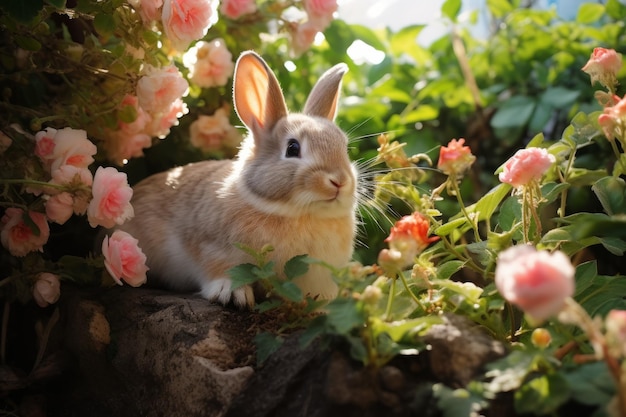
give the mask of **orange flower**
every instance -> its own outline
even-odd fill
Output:
[[[452,139],[447,146],[441,146],[438,164],[438,168],[447,175],[452,176],[452,175],[456,176],[462,174],[472,165],[476,158],[471,152],[471,150],[468,146],[464,146],[465,140],[462,138],[458,140]]]
[[[429,221],[420,213],[416,212],[411,215],[405,216],[394,224],[391,230],[390,234],[385,241],[389,243],[389,250],[383,249],[379,256],[379,264],[387,269],[401,269],[411,265],[414,261],[415,257],[420,253],[431,243],[439,239],[437,236],[428,237],[429,225]]]

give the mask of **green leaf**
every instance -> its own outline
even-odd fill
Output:
[[[260,364],[264,363],[269,357],[269,356],[275,352],[281,347],[285,340],[279,336],[276,336],[270,333],[265,332],[259,334],[255,336],[254,340],[257,347],[257,362]]]
[[[454,417],[478,415],[478,412],[487,406],[485,399],[481,396],[477,395],[466,389],[462,388],[453,389],[441,384],[435,384],[432,389],[434,396],[437,400],[437,407],[442,413],[444,417]]]
[[[309,256],[305,255],[299,255],[294,257],[287,261],[284,267],[284,273],[288,280],[292,280],[297,277],[303,275],[308,272],[310,265],[303,260]]]
[[[511,13],[514,9],[514,8],[510,1],[506,0],[487,0],[487,6],[490,12],[495,18],[499,19],[503,18],[506,14]]]
[[[597,21],[604,15],[605,9],[604,5],[600,4],[592,3],[584,3],[579,6],[578,12],[576,18],[576,22],[582,24],[589,24],[593,23]]]
[[[247,263],[248,264],[241,264],[230,268],[227,272],[231,279],[231,290],[239,288],[245,285],[249,285],[259,280],[259,276],[255,275],[253,271],[258,268],[256,265]]]
[[[577,299],[586,290],[591,286],[598,274],[596,261],[590,261],[581,264],[576,267],[575,278],[576,286],[576,290],[574,296]]]
[[[446,236],[459,228],[467,223],[467,218],[461,217],[447,222],[441,226],[440,226],[434,230],[434,233],[439,236]]]
[[[31,23],[43,8],[43,0],[29,0],[25,1],[7,0],[2,0],[0,3],[0,8],[4,10],[9,15],[20,23],[27,24]]]
[[[417,42],[417,37],[425,27],[425,25],[414,25],[403,28],[393,35],[390,40],[390,50],[394,56],[399,57],[406,55],[410,56],[416,63],[421,64],[430,59],[430,53],[419,45]]]
[[[615,385],[610,375],[605,361],[599,361],[577,366],[572,371],[565,374],[564,376],[570,388],[571,397],[582,404],[603,406],[609,403],[615,395]]]
[[[626,19],[626,5],[622,4],[619,0],[608,0],[605,6],[607,14],[612,18],[619,21]]]
[[[437,273],[436,275],[438,279],[449,279],[453,274],[459,270],[465,265],[466,261],[455,260],[450,261],[437,265]]]
[[[520,414],[524,414],[528,413],[538,415],[548,415],[554,412],[569,399],[569,393],[567,381],[560,373],[549,373],[535,378],[524,384],[515,392],[514,399],[515,410]]]
[[[115,29],[115,21],[113,16],[106,13],[98,13],[94,18],[93,23],[95,28],[99,35],[104,36],[109,36],[113,34]]]
[[[338,334],[346,334],[354,328],[361,327],[365,320],[363,313],[358,309],[355,301],[350,298],[338,298],[329,303],[326,309],[328,311],[327,318],[328,323]]]
[[[456,20],[462,5],[461,0],[445,0],[441,8],[442,14],[447,17],[454,22]]]
[[[14,39],[18,46],[23,49],[29,51],[33,51],[35,52],[40,50],[42,45],[39,41],[32,37],[28,36],[14,35]]]
[[[491,124],[493,128],[498,129],[518,128],[526,125],[529,121],[536,107],[536,99],[531,97],[518,95],[510,98],[501,105],[491,120]]]
[[[271,300],[267,300],[255,305],[254,309],[259,312],[262,313],[266,312],[279,307],[279,306],[283,305],[283,301],[279,299],[273,299]]]
[[[503,199],[509,194],[512,187],[508,184],[502,183],[492,189],[474,204],[467,207],[467,211],[471,213],[478,213],[478,218],[482,221],[491,217]]]
[[[35,236],[40,236],[41,232],[40,228],[39,227],[32,219],[28,212],[29,211],[24,210],[22,214],[22,220]]]
[[[606,213],[610,215],[621,213],[626,213],[626,182],[621,178],[609,176],[598,180],[592,187],[592,189],[600,201]]]
[[[290,301],[298,302],[303,300],[303,296],[302,292],[298,286],[294,282],[290,281],[286,281],[280,282],[274,282],[273,291],[279,296]]]
[[[548,88],[541,96],[541,101],[557,109],[562,109],[566,108],[570,106],[576,101],[580,94],[580,90],[573,90],[558,86]]]

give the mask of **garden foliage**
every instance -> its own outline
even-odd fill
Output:
[[[0,290],[8,317],[11,302],[52,309],[62,292],[58,283],[111,286],[114,282],[141,285],[146,274],[132,237],[118,236],[104,253],[134,253],[129,269],[94,253],[92,245],[98,227],[121,222],[130,215],[124,189],[154,172],[199,159],[232,157],[243,134],[232,108],[232,62],[240,52],[255,48],[276,72],[290,108],[299,109],[320,72],[340,61],[348,65],[338,123],[351,137],[350,153],[361,169],[360,231],[353,264],[334,272],[341,295],[326,305],[306,298],[292,281],[320,260],[297,256],[278,275],[271,260],[271,248],[240,248],[251,254],[251,262],[230,270],[234,287],[258,282],[270,297],[256,306],[258,312],[280,311],[288,322],[278,333],[258,335],[258,358],[262,362],[294,327],[304,328],[299,338],[303,345],[318,337],[340,341],[363,366],[379,368],[400,355],[415,355],[425,350],[420,337],[446,313],[463,314],[511,349],[506,357],[488,365],[484,375],[462,388],[432,387],[445,416],[461,416],[487,409],[495,396],[511,391],[518,414],[559,415],[566,405],[582,403],[595,416],[626,416],[626,281],[623,257],[626,245],[626,112],[622,112],[626,73],[620,53],[626,53],[626,6],[617,0],[582,4],[574,21],[560,19],[555,10],[523,7],[515,0],[487,0],[490,37],[475,38],[466,23],[478,20],[479,11],[461,12],[461,0],[445,0],[440,17],[450,31],[427,46],[419,42],[424,25],[375,30],[324,16],[307,1],[252,1],[240,15],[214,1],[201,35],[190,40],[152,15],[140,1],[44,1],[0,2],[0,88],[0,176],[3,246],[0,250]],[[45,149],[46,139],[59,145],[61,136],[75,138],[83,150],[59,155]],[[197,63],[212,55],[226,72],[209,80],[200,78]],[[612,68],[589,69],[599,47],[615,54]],[[107,213],[97,202],[109,195],[108,183],[115,183],[117,209]],[[55,165],[73,165],[69,177],[55,177]],[[16,245],[13,230],[31,238],[28,245]],[[64,202],[71,208],[67,217],[54,210]],[[360,60],[353,52],[355,45],[367,45]],[[378,63],[367,60],[376,50],[384,54]],[[171,91],[147,81],[180,87]],[[3,329],[2,346],[11,343]],[[12,365],[2,351],[2,366]],[[158,105],[165,92],[170,99]]]

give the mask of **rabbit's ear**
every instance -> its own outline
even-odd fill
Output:
[[[336,115],[337,109],[337,105],[340,92],[342,78],[348,69],[347,65],[342,63],[336,65],[325,72],[317,82],[313,88],[305,104],[303,113],[313,116],[323,117],[333,121]]]
[[[246,51],[240,56],[237,62],[234,75],[234,107],[241,121],[255,134],[259,130],[268,132],[272,129],[276,122],[287,115],[287,108],[277,79],[265,62],[259,55],[252,51]]]

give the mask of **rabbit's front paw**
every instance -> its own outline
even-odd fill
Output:
[[[228,278],[219,278],[210,281],[204,284],[200,292],[203,297],[211,301],[217,301],[224,305],[228,304],[232,300],[235,305],[239,308],[252,308],[254,305],[254,295],[251,287],[247,286],[240,287],[231,292],[231,280]]]

